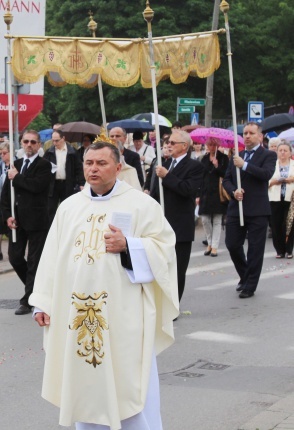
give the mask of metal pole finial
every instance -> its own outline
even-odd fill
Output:
[[[8,31],[10,30],[10,26],[13,21],[13,15],[11,14],[10,7],[10,1],[8,0],[6,4],[6,13],[2,16],[4,17],[4,21],[7,26]]]
[[[89,30],[92,32],[92,37],[96,37],[96,34],[97,24],[93,19],[93,14],[91,10],[88,12],[90,21],[89,21],[88,26]]]
[[[226,0],[222,0],[221,4],[220,5],[220,9],[223,13],[227,13],[228,12],[230,8],[229,4]]]
[[[144,20],[148,22],[146,23],[151,23],[151,20],[152,22],[154,16],[154,12],[150,7],[149,0],[147,0],[146,3],[146,7],[143,13]]]

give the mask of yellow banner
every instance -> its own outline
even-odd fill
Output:
[[[103,81],[115,87],[128,87],[135,84],[141,76],[141,85],[146,88],[152,88],[151,79],[149,49],[148,41],[142,39],[121,41],[110,40],[56,39],[33,39],[20,37],[15,39],[13,45],[12,68],[14,75],[20,83],[34,83],[46,75],[52,85],[61,86],[68,84],[76,84],[86,87],[94,87],[97,83],[99,73]],[[170,78],[172,83],[180,83],[185,82],[189,75],[196,76],[203,78],[213,73],[220,65],[220,55],[218,35],[213,33],[156,39],[153,42],[157,84],[163,79]]]

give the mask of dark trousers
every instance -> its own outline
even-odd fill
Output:
[[[273,244],[277,254],[287,254],[291,255],[293,251],[293,243],[294,229],[292,229],[286,243],[286,220],[290,204],[290,202],[286,201],[279,201],[277,202],[271,202],[271,213],[272,211],[271,219],[271,223]]]
[[[54,185],[53,194],[49,198],[48,202],[49,220],[50,226],[52,222],[59,204],[64,200],[65,200],[67,196],[66,193],[66,181],[64,180],[55,180]]]
[[[16,242],[12,242],[12,233],[9,234],[9,245],[8,254],[10,263],[14,269],[18,276],[25,286],[25,294],[20,300],[21,305],[29,306],[28,303],[29,296],[32,294],[35,276],[47,234],[47,231],[26,231],[19,226],[16,231]],[[26,247],[28,243],[28,248],[27,261],[25,258]]]
[[[179,301],[181,300],[184,290],[185,287],[186,273],[189,263],[192,245],[192,242],[176,242],[175,248],[176,252],[177,260],[177,269],[178,285],[178,289]]]
[[[244,216],[244,226],[240,226],[240,222],[239,217],[233,217],[227,216],[226,227],[226,237],[225,241],[236,270],[240,277],[240,281],[245,287],[247,291],[252,292],[256,290],[262,269],[268,223],[268,216],[258,216],[254,217]],[[248,232],[248,243],[247,258],[245,255],[244,248],[244,244],[247,232]]]

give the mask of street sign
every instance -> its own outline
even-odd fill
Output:
[[[195,112],[196,113],[192,113],[191,116],[191,125],[198,125],[199,121],[199,113]]]
[[[180,98],[179,103],[179,105],[183,105],[185,106],[189,105],[194,106],[205,106],[206,101],[205,99],[187,98]]]
[[[193,113],[195,110],[195,106],[178,106],[178,113]]]
[[[252,101],[248,103],[248,122],[254,122],[261,123],[264,118],[264,102],[258,101]]]

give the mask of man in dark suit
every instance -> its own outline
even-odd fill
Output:
[[[13,166],[9,169],[5,180],[1,197],[1,202],[3,214],[8,226],[12,230],[16,229],[16,242],[12,242],[12,234],[10,231],[9,240],[9,248],[8,253],[10,263],[25,286],[25,294],[20,300],[20,306],[15,312],[16,316],[30,313],[31,307],[28,303],[29,297],[33,290],[34,279],[49,227],[48,206],[48,196],[51,173],[51,167],[50,163],[39,156],[38,151],[41,146],[39,134],[33,130],[29,130],[23,133],[22,143],[25,153],[24,158],[16,160]],[[11,203],[10,183],[11,181],[15,191],[15,216],[12,216]],[[25,258],[27,243],[28,245],[28,250],[27,261]]]
[[[117,143],[126,163],[136,169],[139,181],[141,186],[145,185],[144,184],[144,180],[140,157],[137,153],[128,149],[124,146],[126,142],[127,138],[127,134],[125,130],[119,127],[113,127],[109,133],[109,137]]]
[[[245,125],[243,133],[246,151],[242,151],[239,156],[234,156],[231,160],[223,182],[223,186],[232,198],[228,207],[226,225],[226,245],[230,253],[231,258],[240,277],[240,280],[236,290],[240,293],[239,298],[248,298],[253,296],[258,284],[262,268],[263,263],[266,235],[270,213],[270,205],[268,195],[268,183],[274,172],[277,157],[275,152],[267,150],[261,146],[262,139],[262,135],[260,127],[257,123],[251,122]],[[243,201],[244,226],[240,226],[239,209],[239,201]],[[236,168],[240,168],[241,178],[241,189],[237,188]],[[248,249],[246,258],[243,246],[248,233]]]
[[[61,130],[55,130],[52,134],[52,139],[53,145],[45,152],[44,157],[46,159],[52,164],[54,173],[51,176],[51,180],[49,194],[49,220],[51,225],[55,215],[58,205],[68,197],[81,190],[85,183],[83,172],[82,162],[77,151],[66,142]]]
[[[192,243],[194,239],[195,229],[195,221],[194,217],[195,207],[195,199],[201,184],[203,167],[199,161],[191,159],[187,153],[191,144],[191,140],[190,136],[187,132],[180,130],[173,130],[168,142],[168,145],[171,158],[165,162],[163,166],[156,166],[156,175],[162,179],[164,199],[164,207],[165,215],[176,235],[176,244],[175,248],[177,257],[178,285],[179,300],[181,300],[184,291],[186,274],[190,258]],[[151,196],[159,200],[158,180],[150,192]]]

